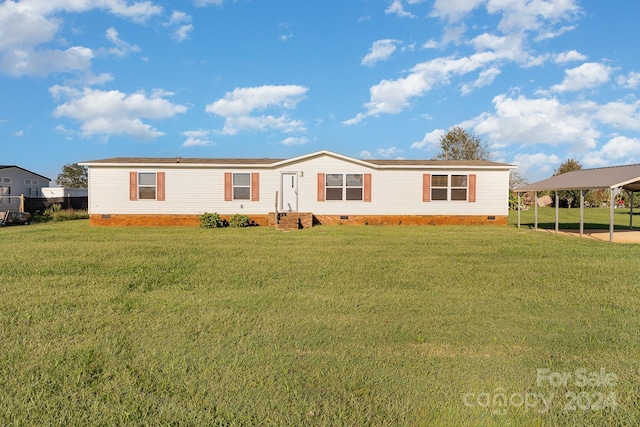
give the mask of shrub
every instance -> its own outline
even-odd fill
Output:
[[[232,227],[246,227],[250,225],[250,219],[248,216],[239,214],[236,214],[232,215],[229,221],[229,226]]]
[[[43,215],[41,215],[37,212],[34,216],[33,222],[45,222],[50,221],[57,222],[70,220],[85,219],[89,218],[88,212],[85,210],[63,209],[60,204],[53,204],[48,207],[45,211]]]
[[[208,213],[206,212],[199,217],[200,226],[204,228],[221,228],[225,226],[224,222],[217,213]]]

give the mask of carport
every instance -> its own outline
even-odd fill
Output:
[[[534,192],[535,217],[534,228],[538,230],[538,191],[555,191],[555,232],[558,233],[559,227],[559,200],[558,191],[575,190],[580,192],[580,237],[584,236],[584,193],[589,190],[604,189],[608,190],[610,215],[609,222],[609,241],[613,242],[614,230],[614,206],[615,198],[623,188],[630,196],[629,228],[633,229],[633,200],[635,192],[640,192],[640,164],[629,165],[598,168],[580,170],[557,175],[541,181],[523,186],[513,190],[518,194],[518,227],[520,229],[521,193],[528,192]]]

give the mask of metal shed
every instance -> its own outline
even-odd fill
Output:
[[[580,238],[584,232],[584,195],[586,190],[601,189],[607,189],[609,193],[610,220],[609,225],[609,240],[613,242],[614,226],[614,199],[621,190],[625,189],[630,194],[631,204],[629,223],[631,229],[633,225],[633,197],[635,192],[640,192],[640,164],[627,165],[579,170],[558,175],[547,179],[512,190],[518,193],[518,229],[520,225],[520,194],[524,192],[534,192],[535,198],[535,226],[537,230],[538,220],[538,210],[537,199],[539,191],[554,191],[556,212],[555,219],[555,231],[558,232],[559,224],[559,213],[558,208],[559,202],[558,191],[567,190],[580,190]]]

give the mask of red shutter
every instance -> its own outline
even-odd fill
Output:
[[[430,198],[431,192],[430,185],[431,175],[429,174],[423,174],[423,202],[430,202]]]
[[[476,174],[470,174],[468,178],[469,183],[468,181],[469,186],[468,191],[468,201],[471,202],[476,202]]]
[[[368,173],[364,175],[364,196],[363,201],[366,202],[371,202],[371,175],[372,174]]]
[[[251,173],[251,200],[254,201],[259,201],[259,173]]]
[[[318,173],[317,178],[317,201],[322,202],[326,201],[325,200],[325,174],[323,173]]]
[[[130,172],[130,201],[134,201],[138,200],[138,196],[137,179],[138,175],[137,172]]]
[[[156,176],[157,182],[157,200],[160,201],[165,201],[165,172],[157,172]]]
[[[224,176],[224,200],[227,201],[231,201],[232,199],[232,173],[225,173]]]

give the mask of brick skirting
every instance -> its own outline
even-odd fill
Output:
[[[495,216],[477,215],[473,216],[437,215],[313,215],[313,225],[383,225],[387,226],[410,225],[507,225],[507,216]],[[90,218],[90,226],[199,226],[199,215],[166,215],[122,214],[100,215],[92,214]],[[273,226],[275,214],[247,215],[255,224],[261,226]],[[304,228],[309,228],[309,221],[302,221],[300,225]],[[231,215],[220,215],[222,219],[228,220]]]
[[[160,215],[144,214],[121,214],[101,215],[90,215],[90,225],[93,226],[200,226],[199,219],[200,215],[178,215],[164,214]],[[256,225],[263,226],[268,226],[268,215],[250,215],[249,217]],[[228,221],[231,215],[220,215],[221,219]]]
[[[410,225],[507,225],[507,216],[482,216],[478,215],[474,216],[450,215],[314,215],[314,224],[333,225],[339,224],[346,225],[380,225],[387,226]]]

